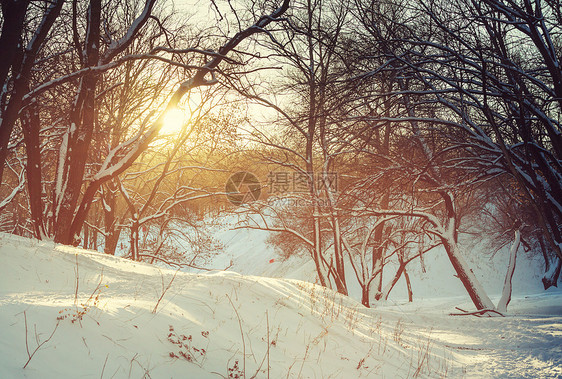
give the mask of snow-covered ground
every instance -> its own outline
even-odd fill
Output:
[[[237,229],[239,219],[235,216],[228,215],[214,218],[214,226],[211,230],[212,234],[223,246],[223,251],[212,259],[209,266],[219,270],[233,265],[228,269],[245,275],[249,275],[297,279],[315,283],[316,276],[315,267],[309,256],[292,256],[286,261],[282,261],[271,245],[267,244],[267,238],[270,232],[252,229]],[[432,299],[439,297],[467,297],[466,291],[457,277],[443,248],[439,247],[425,254],[423,268],[420,260],[416,259],[407,266],[411,281],[415,300]],[[509,259],[509,246],[493,254],[486,245],[486,241],[482,240],[475,242],[473,237],[471,241],[464,241],[461,245],[466,261],[493,300],[497,304],[503,287]],[[522,296],[544,293],[542,282],[543,268],[542,258],[538,256],[531,257],[520,248],[513,280],[513,296]],[[346,276],[350,295],[359,301],[361,297],[361,290],[355,279],[353,270],[346,257]],[[390,302],[408,300],[408,295],[403,275],[390,294]],[[399,266],[390,262],[386,268],[383,283],[389,282]],[[555,292],[557,288],[552,288],[548,291]]]
[[[177,272],[101,254],[8,235],[0,233],[0,378],[142,378],[214,378],[255,377],[264,378],[455,377],[517,377],[542,378],[562,376],[562,294],[558,291],[524,294],[517,287],[507,317],[482,318],[449,315],[456,307],[471,308],[466,295],[445,290],[430,297],[430,288],[448,287],[450,272],[445,272],[441,281],[421,288],[424,279],[417,283],[420,295],[411,305],[397,298],[368,310],[352,299],[296,279],[260,277],[221,271],[199,274]],[[265,249],[260,237],[235,248],[254,252],[236,255],[231,251],[221,259],[236,261],[232,269],[248,267],[286,277],[305,275],[306,264],[281,266]]]

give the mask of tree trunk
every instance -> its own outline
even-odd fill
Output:
[[[370,293],[369,284],[366,284],[361,286],[362,295],[361,302],[365,307],[369,308],[370,306],[370,301],[369,296],[370,298]]]
[[[2,53],[2,59],[0,59],[0,86],[7,89],[8,83],[8,75],[11,68],[13,77],[17,76],[19,69],[15,63],[18,52],[21,52],[23,26],[28,5],[30,0],[12,1],[4,0],[1,2],[2,20],[2,29],[0,37],[0,50]],[[8,145],[15,121],[20,107],[6,107],[5,98],[6,94],[2,94],[0,101],[0,181],[2,184],[3,172],[8,154]],[[17,97],[22,98],[23,92],[14,97],[14,90],[10,97],[10,102]],[[8,118],[8,110],[10,114]]]
[[[487,295],[485,290],[465,261],[461,254],[457,244],[458,236],[458,219],[453,194],[444,190],[441,194],[444,201],[445,209],[447,213],[447,218],[445,222],[444,230],[440,233],[440,237],[450,261],[454,269],[474,304],[478,310],[485,309],[495,309],[494,305]]]
[[[391,282],[387,284],[387,286],[381,296],[381,298],[383,298],[386,300],[388,300],[389,295],[391,291],[394,287],[397,282],[404,271],[405,265],[401,264],[400,265]]]
[[[0,63],[0,86],[3,92],[8,86],[10,68],[13,85],[9,98],[9,102],[6,102],[6,92],[0,96],[0,183],[2,182],[3,172],[8,154],[8,145],[13,128],[21,110],[23,97],[28,92],[30,73],[35,63],[36,57],[61,10],[64,1],[60,0],[52,2],[45,12],[33,37],[24,50],[22,40],[24,24],[29,0],[21,0],[15,1],[1,0],[3,17],[2,34],[0,38],[0,50],[3,54]]]
[[[335,277],[336,283],[336,287],[339,293],[347,296],[348,292],[346,284],[344,260],[343,253],[341,237],[341,233],[339,221],[338,216],[336,211],[332,218],[333,222],[334,236],[334,249],[336,268],[337,276]]]
[[[550,271],[546,273],[542,279],[543,285],[545,290],[546,290],[552,286],[557,287],[557,285],[562,268],[562,259],[558,259],[557,262],[555,269]]]
[[[24,113],[21,118],[27,158],[26,167],[26,171],[28,191],[28,196],[33,226],[34,237],[40,240],[46,236],[43,218],[42,180],[41,160],[40,139],[40,122],[38,113],[35,105],[31,105]]]
[[[373,266],[373,272],[378,272],[377,276],[375,277],[378,277],[377,290],[376,294],[375,295],[375,300],[378,300],[377,301],[381,299],[383,294],[382,292],[383,278],[383,269],[384,269],[382,256],[376,261],[376,265]]]
[[[538,239],[541,251],[545,263],[545,267],[544,271],[546,275],[550,270],[550,260],[548,256],[546,247],[544,239],[542,233],[538,233],[537,238]]]
[[[133,220],[131,227],[130,236],[130,246],[131,260],[136,261],[140,260],[139,259],[139,224],[137,220]]]
[[[517,251],[519,247],[520,243],[520,231],[516,229],[514,241],[510,249],[510,257],[501,298],[498,303],[497,310],[500,312],[507,312],[507,307],[511,300],[512,286],[512,279],[514,272],[516,264],[516,259]]]
[[[118,188],[114,180],[109,180],[105,186],[106,190],[102,192],[102,205],[104,219],[105,237],[104,251],[106,254],[115,255],[116,249],[120,235],[120,228],[117,224],[119,223],[119,218],[115,216],[117,203],[116,201]]]
[[[87,225],[89,224],[85,224],[83,230],[83,236],[82,234],[83,240],[82,245],[84,249],[90,249],[91,235],[90,230],[91,228]]]
[[[61,146],[61,154],[57,176],[55,218],[56,225],[55,236],[55,241],[64,244],[76,244],[80,228],[73,227],[74,219],[84,180],[85,168],[94,127],[95,113],[95,93],[99,74],[91,73],[85,75],[80,81],[73,106],[70,113],[70,125],[66,137],[67,146]],[[99,59],[100,20],[101,16],[101,0],[91,0],[88,15],[88,32],[86,37],[85,54],[85,67],[95,66]]]
[[[0,83],[5,84],[7,79],[9,71],[13,64],[21,42],[24,20],[30,0],[21,0],[17,1],[1,0],[1,8],[3,19],[3,23],[0,38],[0,51],[2,51],[2,58],[0,61]]]
[[[406,268],[404,270],[404,275],[406,282],[407,286],[408,296],[409,302],[413,302],[413,293],[410,278]],[[420,257],[421,258],[423,255],[420,256]]]
[[[495,309],[494,305],[489,298],[484,289],[472,271],[469,269],[467,264],[461,254],[455,241],[448,238],[442,237],[442,242],[451,263],[454,269],[470,297],[473,303],[478,310],[485,309]]]
[[[121,230],[117,228],[113,228],[105,238],[105,242],[104,251],[106,254],[115,255],[116,249],[120,236]]]

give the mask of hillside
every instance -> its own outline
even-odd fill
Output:
[[[2,333],[0,341],[0,377],[5,378],[141,378],[186,378],[254,377],[335,378],[383,377],[554,377],[562,375],[562,297],[558,291],[514,299],[508,318],[449,317],[455,306],[470,307],[464,298],[440,298],[415,302],[411,304],[393,303],[368,310],[352,299],[302,281],[241,275],[227,271],[193,274],[170,270],[78,249],[0,234],[0,322]],[[26,368],[22,368],[34,353]]]

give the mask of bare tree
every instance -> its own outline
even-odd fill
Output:
[[[47,7],[41,23],[26,50],[20,73],[12,78],[24,78],[24,82],[9,82],[4,88],[13,88],[11,96],[2,98],[13,112],[9,112],[1,119],[7,123],[2,125],[2,146],[0,150],[1,165],[3,170],[7,151],[6,147],[13,127],[19,117],[22,107],[26,107],[22,117],[28,154],[28,174],[33,176],[29,189],[31,211],[35,226],[35,235],[41,238],[47,234],[41,214],[44,210],[44,196],[38,180],[42,177],[38,141],[45,120],[35,102],[39,95],[50,96],[62,88],[69,87],[75,93],[69,104],[68,113],[60,112],[65,129],[59,144],[57,161],[52,200],[48,216],[54,226],[51,230],[56,241],[71,244],[76,244],[94,198],[103,184],[112,180],[125,171],[147,148],[157,135],[163,124],[166,113],[176,107],[185,94],[198,87],[215,84],[220,73],[227,74],[218,66],[222,63],[237,65],[238,61],[227,57],[242,41],[256,33],[261,33],[270,23],[275,22],[288,8],[288,0],[267,15],[260,17],[250,27],[240,30],[231,37],[227,37],[218,51],[202,48],[197,41],[192,48],[178,48],[170,45],[170,37],[158,18],[153,15],[155,0],[147,0],[138,8],[126,3],[124,13],[133,16],[129,24],[124,27],[117,26],[111,19],[120,12],[114,12],[120,5],[105,8],[100,0],[93,0],[87,3],[73,1],[66,13],[70,18],[58,18],[63,2],[54,2]],[[161,108],[159,117],[155,118],[150,113],[137,124],[137,133],[113,146],[98,165],[89,164],[90,148],[95,137],[97,115],[100,99],[119,85],[101,90],[104,72],[121,67],[127,62],[135,62],[143,60],[155,60],[180,67],[190,74],[190,78],[182,83]],[[37,51],[41,48],[50,28],[56,22],[60,23],[62,31],[70,27],[68,44],[52,41],[53,60],[73,53],[77,60],[67,59],[70,65],[64,75],[35,83],[29,82],[29,75],[24,74],[43,61],[36,59]],[[165,44],[153,46],[147,52],[127,51],[152,24],[155,32],[151,36],[153,42],[165,40]],[[191,60],[196,64],[185,63]]]
[[[63,4],[63,0],[42,4],[37,7],[31,7],[31,1],[2,1],[2,34],[0,38],[0,48],[7,54],[0,67],[0,77],[2,88],[0,103],[0,181],[2,181],[10,138],[24,102],[24,97],[29,90],[32,69],[36,63],[37,57],[43,47],[49,33],[60,13]],[[38,18],[39,23],[31,21]]]
[[[257,128],[253,132],[256,141],[277,151],[264,159],[282,170],[279,177],[270,177],[270,191],[275,194],[275,188],[281,185],[299,186],[298,192],[289,195],[301,199],[306,206],[293,208],[304,219],[300,223],[306,230],[297,231],[288,227],[283,220],[267,226],[268,230],[283,231],[299,238],[310,251],[321,285],[330,286],[332,282],[340,293],[347,294],[343,245],[334,174],[337,170],[337,157],[343,153],[344,145],[338,144],[331,131],[331,114],[337,108],[339,101],[336,92],[338,73],[343,69],[340,57],[340,45],[344,43],[345,25],[350,16],[347,5],[326,1],[304,1],[294,3],[290,15],[283,28],[272,33],[272,38],[265,42],[265,47],[276,52],[272,57],[281,66],[289,71],[291,75],[277,79],[269,89],[269,98],[279,95],[278,101],[268,100],[255,94],[251,98],[276,111],[281,118],[275,121],[281,128],[279,134]],[[288,177],[291,183],[276,183],[276,179],[284,182]],[[279,209],[276,216],[285,217]]]
[[[464,152],[463,163],[465,167],[493,174],[500,172],[512,175],[535,210],[535,219],[551,249],[560,257],[561,225],[560,116],[562,110],[560,100],[561,82],[559,37],[560,33],[559,2],[521,1],[490,1],[482,2],[462,1],[442,3],[427,1],[405,9],[422,16],[415,21],[425,20],[422,28],[402,23],[402,27],[409,32],[398,40],[409,46],[408,56],[393,53],[389,58],[404,69],[410,85],[400,89],[420,99],[411,105],[419,110],[415,115],[429,121],[443,123],[451,129],[450,136],[458,138],[457,149]],[[441,105],[444,110],[429,117],[422,110],[429,103]]]

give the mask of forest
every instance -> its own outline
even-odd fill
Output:
[[[6,233],[88,249],[172,268],[203,268],[201,256],[215,250],[213,235],[202,226],[202,221],[231,213],[241,220],[236,228],[268,230],[270,242],[282,255],[301,254],[314,263],[316,277],[310,280],[347,296],[350,283],[361,287],[361,302],[366,308],[387,297],[398,280],[404,277],[412,300],[408,267],[413,261],[423,265],[425,253],[442,248],[476,309],[482,313],[506,312],[517,251],[541,260],[543,289],[558,285],[562,262],[562,8],[559,0],[357,0],[346,2],[326,0],[168,1],[145,0],[1,1],[0,78],[0,230]],[[511,256],[501,300],[495,306],[466,259],[466,240],[487,239],[490,254],[505,248]],[[179,240],[192,247],[187,251],[177,247]]]

